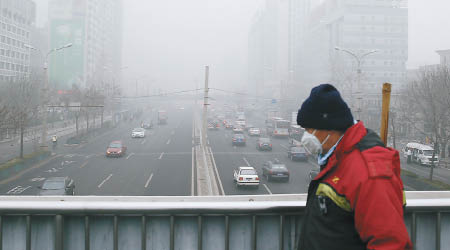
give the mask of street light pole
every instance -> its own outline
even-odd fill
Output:
[[[364,58],[369,55],[378,52],[378,50],[374,50],[367,52],[363,54],[358,54],[349,50],[340,48],[335,46],[335,50],[344,52],[348,54],[354,58],[356,60],[357,64],[357,95],[359,95],[357,105],[357,110],[358,118],[356,119],[360,119],[361,106],[361,101],[362,95],[361,97],[362,92],[361,79],[362,70],[361,69],[361,63]],[[351,100],[352,106],[354,106],[353,89],[353,82],[352,82],[350,90],[351,96]]]
[[[48,114],[47,116],[48,96],[49,81],[48,70],[48,58],[50,54],[56,51],[57,51],[68,48],[72,46],[72,42],[63,46],[56,48],[52,49],[48,51],[45,57],[44,65],[43,70],[44,68],[44,75],[45,79],[44,81],[44,85],[42,88],[42,108],[43,112],[42,121],[42,132],[41,145],[41,149],[46,149],[47,147],[46,143],[46,139],[48,135]],[[42,53],[40,50],[30,45],[26,44],[24,46],[30,49],[39,51]]]
[[[205,78],[204,97],[203,111],[202,124],[202,146],[204,147],[206,146],[207,126],[207,108],[209,104],[208,103],[209,82],[209,66],[205,66]]]

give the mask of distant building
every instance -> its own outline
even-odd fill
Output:
[[[104,86],[104,75],[118,74],[121,65],[122,29],[122,0],[51,0],[49,4],[49,22],[50,48],[55,48],[70,43],[74,45],[70,48],[52,54],[50,58],[49,71],[49,79],[51,87],[58,89],[68,89],[75,85],[82,87],[88,87],[94,85],[100,88]]]
[[[299,62],[301,42],[300,38],[303,34],[305,24],[303,21],[309,8],[309,2],[302,0],[277,0],[279,1],[266,0],[264,8],[257,12],[252,21],[248,36],[248,71],[249,86],[256,90],[256,94],[262,96],[281,100],[280,104],[284,104],[288,103],[288,107],[281,107],[279,108],[290,109],[292,105],[298,103],[297,99],[301,98],[296,80],[298,71],[297,60]]]
[[[450,67],[450,49],[446,49],[448,50],[437,50],[436,53],[438,53],[440,57],[440,65]]]
[[[0,80],[5,81],[11,81],[19,77],[28,76],[30,72],[30,50],[26,45],[30,45],[31,31],[35,22],[36,8],[35,3],[30,0],[0,0]]]

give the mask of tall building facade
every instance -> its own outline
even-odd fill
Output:
[[[344,89],[346,83],[350,81],[356,81],[356,75],[358,64],[356,58],[342,50],[338,51],[336,47],[347,50],[359,56],[371,51],[377,51],[361,59],[361,87],[362,91],[368,94],[379,93],[380,83],[389,82],[393,84],[394,90],[406,81],[406,62],[408,58],[408,10],[406,1],[353,0],[328,0],[311,10],[309,17],[307,33],[304,37],[306,45],[303,47],[304,55],[301,59],[305,75],[309,71],[309,81],[331,81],[339,83]]]
[[[0,0],[0,81],[12,81],[16,79],[30,74],[30,54],[31,52],[28,45],[30,44],[31,34],[36,17],[36,8],[35,3],[31,0]]]
[[[306,16],[309,2],[302,0],[282,0],[276,1],[266,0],[264,8],[257,12],[253,19],[249,32],[248,39],[248,67],[249,85],[257,91],[259,95],[276,99],[284,103],[290,102],[297,103],[297,99],[302,95],[295,94],[298,90],[296,81],[298,72],[298,63],[302,44],[300,42],[303,35],[305,23],[303,21]]]
[[[249,82],[255,86],[263,86],[270,93],[279,93],[286,98],[297,98],[297,104],[309,94],[311,88],[320,83],[330,82],[337,85],[349,103],[356,117],[362,119],[367,118],[373,129],[379,127],[379,110],[381,110],[381,83],[388,82],[393,85],[393,92],[399,91],[407,79],[406,64],[408,57],[408,16],[407,1],[363,0],[281,0],[279,1],[266,1],[266,8],[256,14],[249,33]],[[270,86],[278,86],[278,91],[274,91]],[[374,52],[364,57],[367,52]]]
[[[100,88],[104,85],[105,76],[113,74],[120,71],[121,64],[122,30],[122,0],[51,0],[49,6],[49,22],[50,48],[55,48],[70,43],[74,45],[70,48],[52,54],[49,61],[49,77],[50,85],[56,89],[68,89],[75,85],[82,87],[89,87],[94,86]]]
[[[407,81],[406,64],[408,57],[408,16],[407,1],[353,0],[327,0],[312,8],[308,15],[306,32],[302,39],[301,55],[299,62],[300,77],[298,81],[308,88],[319,83],[330,82],[336,84],[350,105],[356,119],[362,119],[368,127],[378,130],[380,125],[381,97],[381,87],[383,82],[391,82],[393,94],[398,93]]]

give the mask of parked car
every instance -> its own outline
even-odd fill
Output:
[[[251,136],[260,136],[261,134],[261,132],[259,128],[258,128],[252,127],[254,128],[250,128],[248,131],[248,134]]]
[[[285,165],[285,164],[278,163],[270,161],[269,161],[263,164],[263,176],[265,176],[266,177],[268,181],[277,180],[289,181],[290,175],[289,171]]]
[[[268,150],[268,151],[272,151],[272,143],[270,139],[271,138],[262,137],[260,138],[258,138],[256,146],[256,150],[257,149],[261,151]]]
[[[246,144],[246,140],[243,134],[234,134],[232,138],[232,144],[233,146],[238,145],[240,145],[245,146]]]
[[[123,145],[121,141],[112,141],[107,148],[106,152],[106,156],[109,157],[120,157],[124,155],[126,153],[127,147]]]
[[[73,180],[67,177],[50,177],[45,180],[43,184],[38,188],[40,189],[39,194],[44,196],[47,195],[74,195],[75,185]]]
[[[233,175],[233,179],[236,184],[237,187],[246,186],[252,186],[258,188],[260,183],[259,177],[257,171],[252,167],[248,167],[242,166],[235,169],[234,168]]]
[[[142,128],[136,128],[132,130],[131,137],[134,138],[144,138],[145,136],[145,130]]]
[[[308,155],[304,147],[300,146],[293,146],[289,148],[287,154],[288,158],[289,158],[293,161],[297,160],[306,161],[308,160]]]

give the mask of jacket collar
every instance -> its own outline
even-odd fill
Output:
[[[367,130],[361,121],[346,130],[340,142],[337,146],[334,152],[330,157],[327,164],[323,167],[318,175],[313,180],[318,180],[324,176],[332,169],[337,165],[341,157],[345,154],[349,154],[367,133]]]

